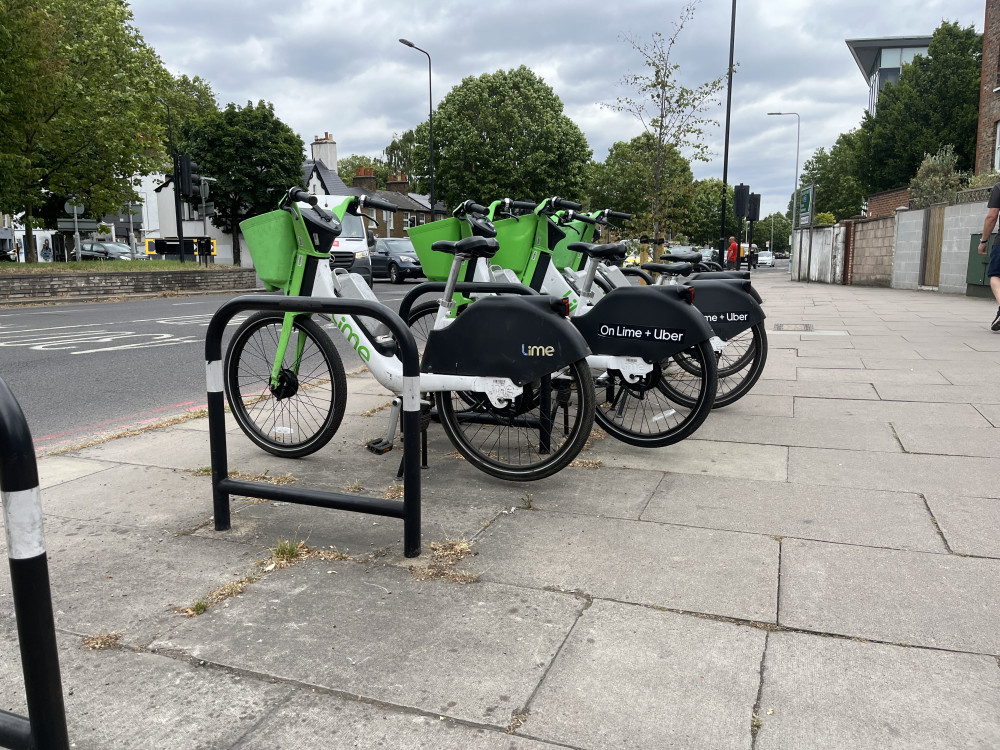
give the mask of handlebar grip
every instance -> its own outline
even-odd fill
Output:
[[[510,207],[513,208],[527,210],[533,210],[536,208],[536,204],[532,202],[528,201],[510,200]]]
[[[483,215],[483,216],[488,215],[489,209],[479,204],[474,203],[470,201],[465,204],[465,208],[468,213]]]
[[[553,207],[577,211],[582,211],[582,204],[577,203],[560,198],[557,197],[552,199],[550,203]]]
[[[629,220],[632,218],[632,214],[621,212],[608,210],[607,215],[609,218],[613,218],[625,220]]]
[[[372,196],[359,196],[359,208],[362,210],[367,207],[375,208],[387,211],[394,212],[398,211],[399,207],[388,201]]]
[[[299,188],[292,188],[288,194],[291,201],[296,202],[304,202],[308,203],[314,207],[318,204],[318,198],[304,190]]]
[[[598,220],[588,215],[577,210],[576,209],[573,213],[571,220],[575,221],[579,221],[587,224],[596,225]]]

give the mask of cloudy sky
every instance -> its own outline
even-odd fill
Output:
[[[428,110],[427,57],[397,42],[403,36],[432,55],[434,106],[464,77],[527,65],[550,85],[587,138],[596,160],[604,160],[612,142],[633,138],[642,128],[633,118],[601,106],[629,93],[620,83],[625,73],[642,72],[642,60],[622,39],[622,34],[647,41],[655,30],[670,38],[684,3],[672,0],[577,0],[464,2],[460,0],[351,2],[336,0],[131,0],[136,26],[174,74],[198,75],[210,81],[221,105],[266,99],[274,104],[277,114],[308,143],[328,131],[337,142],[340,156],[356,153],[378,156],[391,139],[426,119]],[[767,117],[769,111],[798,112],[801,116],[800,168],[817,147],[831,147],[838,135],[858,126],[867,103],[867,85],[846,44],[845,39],[930,35],[943,19],[982,31],[986,0],[811,0],[738,0],[735,51],[738,70],[733,80],[729,183],[745,182],[762,195],[761,215],[785,209],[795,177],[796,117]],[[672,56],[680,83],[693,88],[724,73],[728,62],[731,3],[724,0],[702,0],[693,18],[681,32]],[[692,164],[696,178],[723,177],[725,93],[712,113],[719,124],[705,139],[714,154],[710,161]]]

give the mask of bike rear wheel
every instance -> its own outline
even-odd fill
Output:
[[[755,384],[763,371],[767,356],[767,339],[763,321],[746,330],[726,342],[724,349],[717,357],[718,385],[715,401],[713,408],[720,408],[732,404],[747,394]],[[695,375],[700,374],[700,366],[684,352],[674,357],[674,363],[686,371]],[[675,394],[684,404],[684,399],[691,400],[683,394]]]
[[[448,437],[459,452],[476,468],[498,478],[515,481],[532,481],[555,474],[571,462],[583,448],[592,430],[594,418],[594,391],[589,371],[583,359],[562,370],[527,384],[522,395],[503,408],[495,407],[484,393],[467,391],[437,393],[436,397],[439,419]]]
[[[297,316],[282,364],[278,384],[271,385],[271,375],[282,327],[283,314],[262,312],[252,316],[237,329],[227,350],[224,368],[224,389],[234,417],[242,430],[256,445],[277,456],[296,458],[314,453],[328,443],[341,425],[347,398],[346,376],[340,356],[327,334],[309,317]]]
[[[595,418],[598,424],[611,435],[628,444],[648,448],[670,445],[687,438],[699,428],[711,411],[716,395],[717,384],[715,354],[709,341],[705,341],[684,352],[685,357],[699,368],[696,374],[678,366],[674,358],[667,358],[637,383],[628,383],[618,371],[609,371],[598,376],[595,382],[598,400]]]

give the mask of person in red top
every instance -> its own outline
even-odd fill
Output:
[[[729,237],[730,242],[727,253],[727,269],[733,269],[737,268],[739,247],[734,237]]]

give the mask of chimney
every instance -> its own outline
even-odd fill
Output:
[[[361,188],[374,192],[377,187],[377,181],[374,173],[374,169],[359,167],[352,181],[352,187]]]
[[[312,159],[315,161],[322,161],[325,166],[333,172],[337,171],[338,158],[337,153],[337,145],[330,134],[326,132],[323,138],[316,136],[311,146]]]
[[[387,190],[400,193],[405,195],[409,193],[409,184],[406,175],[401,172],[399,174],[390,176],[387,181]]]

